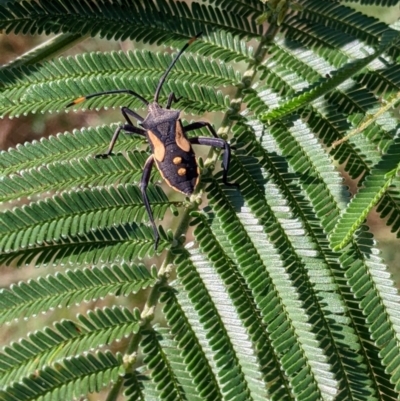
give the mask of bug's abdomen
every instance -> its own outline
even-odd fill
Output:
[[[194,153],[191,147],[189,151],[187,152],[183,150],[175,143],[171,143],[165,147],[165,155],[163,161],[155,160],[156,164],[162,176],[170,187],[187,195],[192,194],[198,182],[199,176],[199,171]]]

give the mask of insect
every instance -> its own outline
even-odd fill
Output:
[[[113,155],[112,151],[121,130],[128,134],[140,135],[146,138],[150,146],[152,153],[145,163],[140,184],[143,201],[154,232],[156,250],[159,242],[159,234],[154,219],[146,191],[154,162],[162,177],[171,188],[186,195],[192,195],[199,181],[199,170],[192,145],[206,145],[224,149],[223,160],[223,184],[230,186],[238,186],[228,182],[227,177],[230,163],[231,151],[229,144],[219,137],[210,123],[202,121],[194,122],[184,127],[180,119],[180,110],[171,109],[172,103],[180,100],[173,92],[169,94],[165,109],[157,102],[163,85],[169,73],[187,47],[201,35],[201,32],[188,41],[184,47],[180,50],[160,79],[156,88],[153,102],[149,102],[139,94],[129,89],[122,89],[100,92],[77,98],[66,107],[72,106],[94,97],[106,95],[124,93],[134,96],[146,105],[148,109],[148,115],[144,118],[127,107],[122,107],[121,111],[126,123],[120,125],[113,134],[108,150],[104,154],[96,155],[97,158],[103,158]],[[200,137],[188,138],[186,133],[206,126],[213,137]],[[130,117],[135,118],[141,128],[133,125]]]

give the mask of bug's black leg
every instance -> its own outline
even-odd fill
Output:
[[[170,92],[167,102],[166,109],[170,109],[170,108],[172,104],[172,102],[177,102],[181,99],[183,98],[181,97],[177,98],[173,92],[171,94]]]
[[[187,132],[193,130],[199,129],[206,126],[214,138],[205,138],[199,137],[195,138],[191,138],[190,141],[193,144],[197,144],[218,147],[224,149],[223,160],[223,183],[226,185],[239,187],[239,184],[235,183],[230,183],[227,181],[227,177],[229,169],[231,150],[230,145],[224,140],[218,137],[216,132],[210,123],[201,121],[195,122],[184,127],[184,131]]]
[[[239,187],[239,184],[235,183],[228,183],[227,177],[229,169],[231,153],[230,145],[224,139],[218,138],[194,137],[196,138],[190,138],[190,142],[193,144],[205,145],[219,148],[224,149],[223,160],[223,183],[228,186],[234,186]]]
[[[127,122],[129,124],[133,126],[133,124],[132,122],[128,116],[128,114],[132,116],[140,122],[144,121],[143,120],[143,118],[138,114],[132,110],[126,107],[122,107],[121,110],[122,115],[123,115]]]
[[[143,136],[146,136],[145,131],[141,129],[130,124],[125,124],[120,126],[119,126],[114,133],[112,138],[108,149],[104,154],[100,154],[95,156],[97,158],[105,158],[111,155],[117,139],[122,129],[123,130],[129,134],[135,134]]]
[[[208,129],[214,137],[220,139],[211,124],[207,122],[199,121],[200,122],[195,122],[184,127],[184,131],[186,132],[198,129],[205,127],[209,128]],[[209,145],[212,146],[214,145]]]
[[[100,157],[104,158],[110,156],[115,145],[115,143],[119,135],[121,130],[123,130],[129,134],[135,134],[140,135],[146,137],[145,131],[139,128],[134,126],[132,122],[128,116],[128,114],[136,118],[140,123],[144,119],[138,114],[132,110],[126,107],[122,107],[121,110],[122,114],[127,122],[127,124],[122,125],[118,127],[113,136],[108,149],[106,153],[100,155],[96,155],[96,157]]]
[[[153,228],[155,240],[154,248],[157,250],[159,239],[159,234],[157,228],[155,224],[153,215],[146,192],[150,177],[151,171],[154,161],[153,155],[151,155],[146,161],[144,166],[143,173],[140,184],[140,187],[144,204],[149,217],[150,222]]]

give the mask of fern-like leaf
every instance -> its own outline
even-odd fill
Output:
[[[14,248],[5,247],[6,251],[1,254],[0,263],[7,264],[14,260],[19,265],[34,263],[38,265],[59,264],[91,264],[119,262],[125,261],[129,262],[137,258],[141,259],[153,256],[155,252],[154,247],[154,234],[151,227],[132,223],[110,228],[99,229],[95,231],[64,238],[58,241],[54,241],[35,246],[35,241],[29,242],[29,237],[32,233],[35,239],[38,231],[28,231],[22,240],[25,246]],[[162,251],[172,239],[161,228],[160,232],[161,242],[157,252]],[[18,234],[14,239],[20,244]]]
[[[15,149],[11,149],[7,152],[3,151],[0,154],[0,165],[2,169],[2,175],[6,176],[17,173],[37,167],[37,161],[44,165],[55,163],[61,160],[67,160],[83,158],[89,155],[94,155],[102,153],[107,147],[117,126],[113,125],[94,128],[84,128],[80,131],[76,130],[72,133],[68,132],[47,138],[43,138],[39,141],[35,141],[22,145],[18,145]],[[143,139],[135,137],[121,136],[115,147],[116,152],[123,150],[133,150],[143,143]]]
[[[185,310],[187,306],[179,290],[182,287],[177,283],[174,287],[179,291],[177,292],[171,289],[165,291],[160,301],[165,303],[164,312],[172,334],[175,341],[177,341],[177,347],[181,352],[178,358],[183,358],[183,363],[190,360],[195,362],[187,365],[187,370],[196,388],[194,392],[206,399],[218,400],[222,399],[221,389],[218,383],[218,379],[214,374],[212,367],[208,360],[202,348],[200,339],[196,337],[196,332],[192,327],[188,316],[185,315]],[[183,305],[178,302],[182,301]]]
[[[258,34],[262,33],[262,27],[257,25],[254,21],[250,22],[231,10],[224,10],[223,14],[216,8],[195,3],[190,8],[186,6],[178,7],[164,0],[155,2],[135,3],[125,0],[117,3],[111,2],[103,2],[95,4],[88,1],[83,3],[76,0],[69,2],[67,8],[61,0],[41,0],[35,7],[31,7],[28,0],[17,5],[9,3],[0,7],[0,27],[8,32],[37,34],[43,32],[47,34],[52,33],[66,32],[96,35],[100,35],[109,39],[135,39],[150,43],[158,42],[168,36],[171,41],[171,34],[166,32],[176,26],[176,19],[180,20],[184,29],[182,33],[191,32],[191,36],[198,32],[198,21],[208,21],[209,25],[218,25],[230,31],[241,35]],[[136,21],[133,27],[131,21]]]
[[[107,90],[128,88],[142,94],[144,97],[151,98],[153,94],[159,79],[172,60],[171,55],[167,54],[157,54],[147,51],[136,51],[126,54],[121,52],[105,53],[92,53],[72,58],[61,58],[55,62],[48,62],[38,66],[31,66],[3,71],[0,75],[3,84],[0,100],[0,115],[16,116],[29,113],[62,111],[70,101],[77,97],[88,94]],[[186,86],[175,87],[176,95],[183,96],[188,99],[185,104],[185,110],[192,112],[198,109],[200,101],[204,103],[203,108],[210,110],[217,109],[217,105],[211,104],[211,87],[219,85],[234,85],[240,82],[240,73],[234,73],[232,67],[203,58],[197,57],[183,56],[169,77],[165,91],[162,95],[165,100],[171,88],[172,82],[184,76]],[[106,98],[99,98],[85,102],[85,107],[103,107],[105,100],[108,106],[118,106],[143,107],[137,99],[125,95]],[[189,84],[200,86],[194,90],[188,90]],[[193,99],[194,91],[201,92],[203,99],[198,95]],[[207,92],[208,98],[203,97]]]
[[[98,299],[108,295],[125,296],[139,291],[155,284],[157,277],[156,271],[151,273],[142,265],[134,265],[122,264],[121,266],[115,265],[108,267],[107,266],[70,270],[34,280],[22,282],[7,289],[2,289],[0,293],[0,323],[3,324],[22,317],[29,317],[56,307],[67,306]]]
[[[233,346],[219,316],[203,282],[186,252],[180,252],[176,260],[177,274],[181,278],[182,288],[186,290],[180,294],[180,304],[183,309],[203,351],[212,357],[209,363],[216,381],[222,393],[235,400],[249,399],[250,393],[245,381],[244,376],[235,354]]]
[[[359,227],[365,219],[372,207],[376,205],[383,194],[391,184],[393,180],[398,173],[400,168],[399,156],[400,142],[400,137],[397,137],[380,162],[372,171],[370,176],[368,176],[364,183],[364,187],[358,192],[340,218],[331,234],[331,245],[334,250],[338,250],[347,245],[354,233]]]
[[[5,348],[1,354],[0,378],[1,377],[0,385],[6,387],[12,386],[19,381],[23,381],[29,374],[42,369],[51,362],[52,364],[61,360],[69,355],[77,355],[110,344],[114,341],[119,340],[133,333],[137,333],[139,329],[139,313],[133,314],[125,308],[114,307],[113,309],[96,310],[88,313],[88,316],[78,315],[79,323],[66,320],[57,323],[55,329],[46,328],[30,335],[28,340],[24,340]]]
[[[383,196],[381,200],[377,206],[377,212],[379,212],[382,218],[389,216],[387,220],[387,225],[390,225],[392,232],[397,232],[397,237],[400,237],[400,201],[399,197],[400,191],[400,184],[399,180],[396,176],[393,181],[393,188],[389,187],[387,193]]]
[[[56,364],[54,368],[48,366],[43,369],[38,371],[33,375],[24,379],[22,383],[16,383],[12,386],[6,389],[0,391],[0,396],[2,400],[7,401],[41,399],[54,399],[73,400],[86,394],[94,392],[98,392],[106,385],[117,380],[119,375],[124,373],[121,355],[114,356],[111,352],[107,352],[103,353],[99,352],[96,356],[89,354],[85,356],[79,356],[65,361],[61,364]]]
[[[126,156],[119,154],[101,161],[92,157],[75,160],[67,160],[63,162],[56,162],[34,168],[27,171],[22,171],[20,174],[3,177],[0,193],[0,200],[3,202],[17,199],[23,197],[29,197],[35,194],[48,191],[51,189],[57,191],[77,187],[104,185],[109,185],[116,182],[122,183],[135,182],[139,182],[142,174],[142,167],[146,158],[146,152],[133,152]]]
[[[94,230],[108,228],[127,224],[131,221],[139,222],[149,220],[144,206],[139,188],[131,185],[125,186],[121,185],[117,187],[73,191],[56,196],[43,202],[37,202],[21,208],[16,208],[11,211],[7,211],[0,215],[1,226],[0,233],[0,252],[25,248],[46,243],[58,242],[67,237],[87,234]],[[148,188],[148,196],[153,208],[154,217],[162,219],[168,207],[171,206],[163,191],[158,187],[151,185]]]
[[[387,32],[387,34],[383,36],[381,45],[377,51],[371,55],[355,61],[336,72],[322,83],[310,89],[305,90],[302,94],[298,95],[278,108],[261,116],[261,120],[270,123],[275,120],[293,112],[317,99],[323,95],[328,93],[348,79],[348,75],[353,75],[370,63],[391,47],[396,44],[400,36],[392,32]]]

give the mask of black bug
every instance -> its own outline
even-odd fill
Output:
[[[153,102],[151,103],[137,93],[128,89],[106,91],[92,94],[78,98],[66,106],[69,107],[94,97],[112,94],[126,93],[136,97],[148,107],[148,114],[144,119],[134,111],[126,107],[121,107],[121,112],[127,123],[120,125],[116,130],[112,138],[107,152],[95,157],[107,157],[111,155],[116,141],[121,131],[146,137],[151,148],[152,153],[145,163],[140,185],[144,203],[154,231],[156,250],[159,242],[159,234],[156,227],[146,191],[148,184],[152,167],[155,163],[161,175],[170,187],[187,195],[191,195],[199,182],[199,170],[194,152],[191,145],[194,144],[211,146],[224,149],[223,162],[223,184],[228,185],[238,185],[227,182],[230,159],[230,146],[226,141],[218,137],[213,127],[207,122],[200,121],[188,125],[184,127],[180,119],[180,110],[171,110],[172,103],[180,100],[171,92],[167,101],[166,108],[162,108],[158,102],[160,93],[167,76],[181,55],[191,43],[199,37],[201,33],[188,41],[173,60],[161,78],[156,89]],[[214,138],[204,137],[187,138],[186,133],[206,126]],[[134,126],[129,116],[134,117],[142,128]]]

